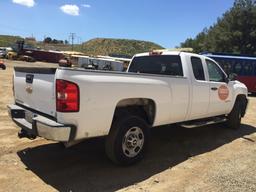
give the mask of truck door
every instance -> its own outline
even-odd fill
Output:
[[[207,117],[208,114],[207,114],[209,102],[209,84],[206,78],[207,69],[206,68],[203,64],[202,59],[199,57],[192,56],[190,58],[193,74],[191,78],[192,83],[191,98],[191,108],[189,118],[190,120],[200,118]]]
[[[226,114],[230,106],[232,98],[232,92],[231,85],[229,85],[226,81],[226,75],[219,65],[213,61],[209,59],[205,59],[206,64],[208,72],[208,81],[210,88],[210,100],[209,104],[208,113],[210,116],[214,116]]]

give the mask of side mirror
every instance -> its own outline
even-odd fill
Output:
[[[234,73],[230,73],[228,76],[228,78],[232,81],[237,80],[237,77],[238,75]]]

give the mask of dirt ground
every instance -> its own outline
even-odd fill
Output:
[[[12,93],[12,76],[13,66],[19,66],[23,65],[30,66],[56,66],[50,64],[36,63],[12,62],[7,61],[7,70],[4,71],[0,70],[0,191],[112,191],[184,191],[188,192],[199,191],[235,191],[239,192],[244,191],[248,192],[256,191],[256,97],[249,96],[250,101],[246,116],[242,122],[241,129],[237,131],[230,130],[221,125],[215,125],[201,128],[189,129],[174,126],[170,126],[154,129],[152,135],[152,139],[149,150],[145,158],[139,163],[133,166],[127,167],[119,167],[111,163],[107,158],[104,152],[104,139],[98,139],[90,140],[68,149],[64,149],[59,143],[50,142],[40,138],[35,140],[22,139],[18,139],[17,134],[18,129],[9,118],[6,109],[6,105],[13,102]]]

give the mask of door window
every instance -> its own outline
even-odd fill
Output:
[[[217,64],[210,60],[206,59],[206,63],[208,68],[209,78],[210,81],[221,82],[225,82],[225,75]]]

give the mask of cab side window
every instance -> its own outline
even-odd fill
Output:
[[[200,80],[204,81],[205,79],[205,77],[202,63],[201,59],[197,57],[191,57],[191,62],[194,75],[194,76],[196,80]]]
[[[210,60],[206,59],[207,69],[208,67],[209,79],[210,81],[221,82],[225,82],[225,75],[222,71],[217,64]]]

